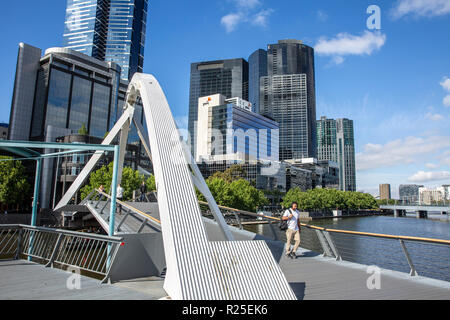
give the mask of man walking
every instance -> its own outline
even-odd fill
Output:
[[[141,193],[140,198],[140,202],[144,202],[145,201],[145,197],[147,192],[147,188],[145,182],[146,181],[142,181],[142,183],[140,187],[140,191]]]
[[[116,196],[117,200],[122,201],[123,197],[123,193],[124,189],[122,188],[120,184],[118,184],[116,192]],[[122,206],[119,202],[118,204],[119,210],[119,214],[123,213],[122,212]]]
[[[295,202],[293,202],[290,208],[286,210],[281,220],[287,220],[288,225],[288,229],[286,231],[286,236],[287,240],[286,247],[286,256],[292,258],[296,258],[296,252],[300,244],[300,231],[299,212],[297,209],[298,204]],[[291,243],[293,237],[295,241],[293,250],[291,252]]]

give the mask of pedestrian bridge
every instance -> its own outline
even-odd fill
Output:
[[[2,271],[0,275],[1,296],[13,291],[16,298],[42,298],[54,296],[73,298],[73,292],[68,292],[55,281],[63,278],[60,269],[74,268],[89,276],[133,290],[152,278],[160,279],[148,286],[161,291],[172,299],[183,300],[225,299],[236,300],[286,300],[310,298],[362,299],[395,297],[400,298],[449,298],[450,287],[446,281],[428,279],[419,275],[407,249],[406,241],[420,241],[430,245],[444,245],[444,259],[448,259],[448,241],[391,237],[401,243],[396,248],[404,251],[409,273],[386,271],[383,291],[374,291],[367,284],[367,266],[342,261],[346,254],[334,241],[330,233],[340,232],[305,226],[306,230],[313,233],[322,246],[322,255],[309,250],[301,250],[299,259],[287,261],[283,254],[283,243],[228,226],[187,147],[181,139],[162,89],[154,76],[137,73],[129,84],[124,112],[102,143],[103,147],[111,145],[118,137],[120,145],[114,147],[114,170],[111,194],[95,191],[79,205],[68,204],[74,195],[84,183],[106,149],[97,150],[54,209],[73,216],[80,215],[82,219],[95,219],[109,235],[105,236],[20,225],[0,226],[0,255]],[[157,203],[139,204],[116,201],[116,186],[120,181],[129,129],[133,121],[143,145],[152,161],[157,189]],[[148,130],[146,135],[139,122],[134,120],[134,105],[140,96]],[[203,218],[194,188],[204,195],[214,220]],[[364,234],[359,236],[381,238],[386,236]],[[23,290],[22,276],[27,280],[27,290]],[[38,273],[36,263],[45,264]],[[88,292],[82,298],[95,297]],[[41,279],[55,279],[49,284]],[[150,297],[142,294],[143,299]],[[123,211],[117,210],[117,204]]]
[[[429,212],[439,212],[442,214],[450,214],[450,205],[443,206],[421,205],[380,205],[380,210],[386,210],[393,211],[395,216],[401,216],[406,215],[406,211],[412,211],[416,212],[417,217],[421,218],[427,216]]]

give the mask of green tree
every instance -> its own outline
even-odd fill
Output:
[[[314,189],[302,192],[299,188],[294,188],[289,191],[283,199],[282,205],[285,207],[289,207],[293,201],[298,203],[299,209],[307,211],[319,210],[324,211],[330,211],[335,209],[342,210],[372,209],[377,208],[377,202],[372,195],[358,192],[343,191],[332,189]]]
[[[82,122],[82,125],[80,129],[78,131],[79,134],[82,135],[87,135],[88,133],[87,129],[84,122],[83,124]]]
[[[15,161],[10,157],[0,156],[0,202],[9,205],[24,206],[22,205],[28,206],[31,196],[30,191],[31,187],[27,180],[26,175],[25,168],[20,161]]]
[[[111,194],[111,185],[113,173],[113,161],[106,166],[103,166],[97,170],[91,173],[89,183],[81,189],[81,198],[84,199],[94,188],[97,189],[102,185],[107,193]],[[145,179],[144,175],[140,174],[139,171],[133,169],[129,167],[123,167],[121,186],[124,188],[123,199],[128,200],[132,198],[133,191],[138,189],[141,184]],[[155,190],[154,178],[155,177],[151,176],[147,180],[147,186],[149,190]]]
[[[256,211],[257,208],[268,203],[267,199],[262,191],[255,188],[246,179],[225,179],[219,175],[212,175],[205,181],[212,194],[216,202],[220,205],[248,211]],[[206,201],[204,197],[197,191],[197,195],[200,201]]]

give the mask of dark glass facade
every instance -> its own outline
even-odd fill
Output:
[[[143,68],[148,4],[148,0],[87,0],[83,1],[73,0],[67,0],[66,16],[63,47],[78,51],[98,59],[117,63],[121,68],[121,80],[129,80],[135,72],[142,72]]]
[[[75,0],[67,0],[65,25],[63,39],[64,39],[63,46],[67,48],[81,52],[85,54],[101,60],[105,58],[110,0],[87,0],[83,1]]]
[[[191,64],[190,85],[189,108],[189,117],[188,128],[191,140],[191,151],[195,158],[197,129],[196,127],[198,107],[198,98],[219,93],[223,95],[227,98],[238,97],[248,101],[248,75],[249,69],[247,60],[240,58],[238,59],[233,59],[194,63]]]
[[[106,46],[106,51],[105,60],[119,64],[122,70],[121,75],[121,80],[131,80],[134,73],[143,71],[147,16],[148,4],[148,0],[110,0],[108,31]]]
[[[269,44],[267,51],[259,50],[253,53],[251,73],[255,76],[251,76],[249,85],[253,99],[252,103],[256,103],[259,113],[269,116],[276,120],[280,126],[280,139],[279,148],[280,160],[317,157],[316,134],[316,112],[315,89],[314,49],[297,40],[281,40],[276,44]],[[256,89],[259,93],[259,100],[254,98]],[[259,73],[254,70],[259,67],[265,69]],[[265,51],[267,59],[262,58]]]
[[[329,160],[338,163],[339,167],[339,188],[344,191],[356,191],[356,176],[355,157],[354,134],[353,121],[348,119],[328,119],[325,117],[321,117],[321,119],[317,121],[317,138],[318,160]]]
[[[116,63],[102,61],[72,50],[64,48],[53,48],[46,51],[43,57],[39,55],[41,51],[22,43],[20,46],[13,97],[10,122],[13,133],[12,140],[28,140],[52,142],[63,136],[77,134],[81,127],[85,126],[90,140],[102,141],[106,132],[110,131],[122,113],[128,83],[120,80],[120,68]],[[42,169],[40,201],[43,209],[52,207],[51,197],[54,193],[54,175],[56,159],[44,159]],[[128,144],[132,145],[131,156],[144,168],[152,167],[138,140],[136,129],[133,123],[130,130]],[[136,119],[143,121],[142,106],[136,105]],[[78,173],[79,168],[72,168],[74,174]],[[82,160],[77,158],[76,162],[83,163],[86,159]],[[145,130],[146,125],[142,123]]]
[[[113,117],[116,107],[112,102],[117,89],[116,75],[120,69],[105,69],[105,75],[99,76],[102,72],[102,68],[98,66],[99,70],[82,68],[73,60],[70,64],[65,55],[60,56],[56,54],[44,57],[41,61],[37,79],[30,138],[34,140],[44,140],[46,127],[50,126],[69,129],[73,132],[77,132],[84,125],[91,136],[103,137],[110,128],[108,124],[112,124],[117,120]]]
[[[252,110],[257,113],[259,113],[259,101],[260,97],[259,93],[260,85],[260,78],[267,75],[267,52],[262,49],[257,49],[249,58],[249,100],[252,104]]]

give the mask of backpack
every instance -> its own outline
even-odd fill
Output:
[[[280,230],[284,231],[288,229],[288,223],[289,219],[287,220],[281,220],[280,224],[279,225]],[[288,210],[292,213],[291,209]]]

